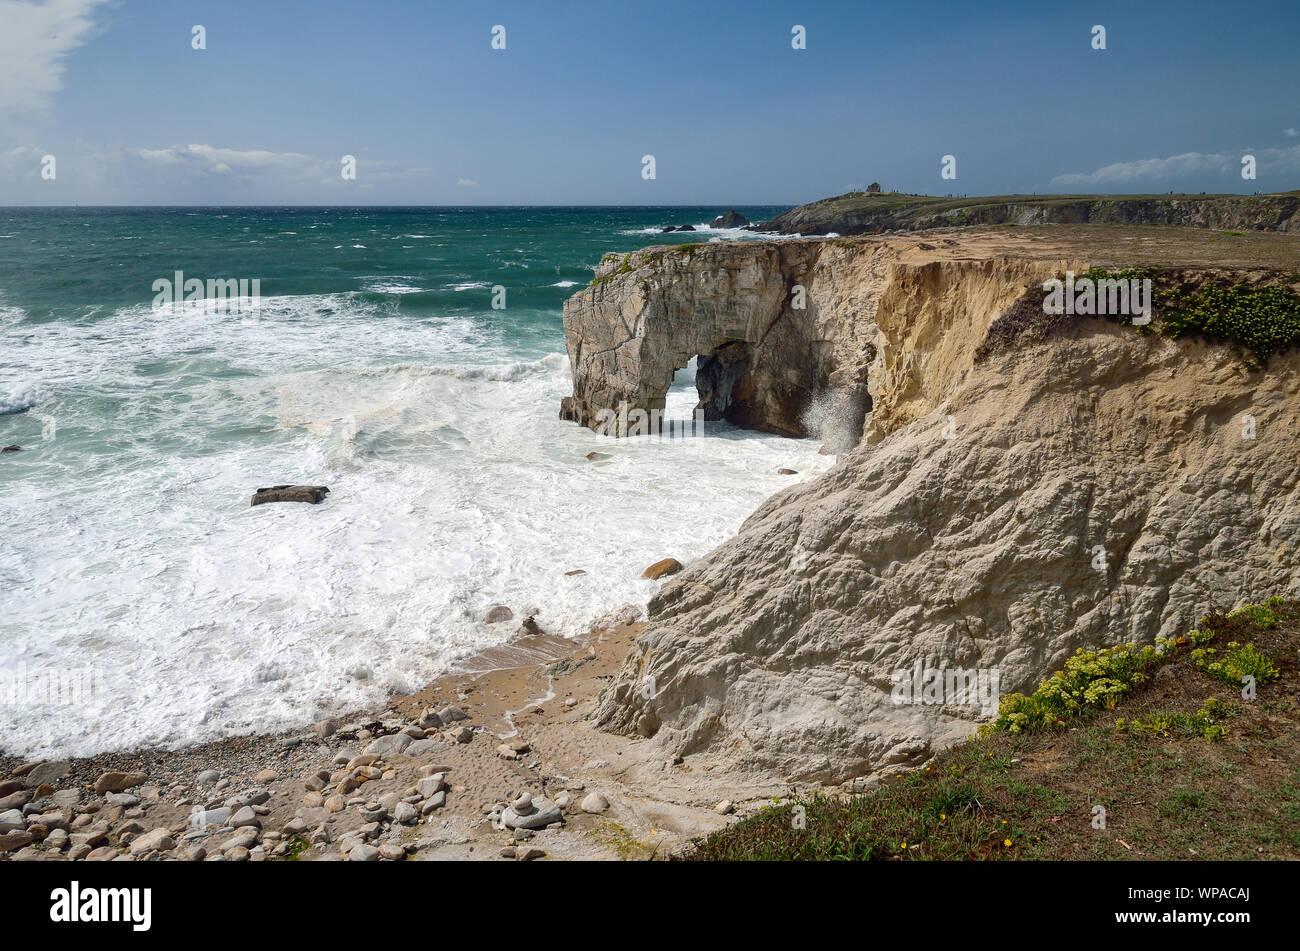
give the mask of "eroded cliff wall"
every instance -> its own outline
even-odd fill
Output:
[[[777,246],[729,245],[622,270],[622,259],[565,314],[570,335],[617,326],[618,347],[569,339],[584,413],[611,395],[647,398],[647,385],[633,367],[684,365],[683,357],[717,345],[719,323],[750,315],[745,340],[760,348],[777,331],[815,355],[815,372],[793,368],[801,383],[849,374],[842,388],[866,387],[872,407],[859,438],[828,473],[771,498],[731,540],[668,581],[649,606],[651,622],[602,698],[597,718],[604,728],[643,735],[669,753],[792,779],[838,782],[927,758],[936,748],[969,734],[985,714],[973,704],[894,704],[890,674],[915,667],[997,670],[1002,693],[1028,690],[1079,646],[1150,640],[1183,632],[1206,610],[1300,590],[1300,356],[1275,356],[1264,371],[1253,371],[1232,347],[1138,335],[1133,328],[1088,318],[977,355],[992,323],[1035,282],[1090,262],[1068,244],[1006,254],[956,238],[861,243],[797,242]],[[814,306],[795,316],[784,304],[791,283],[805,283]]]

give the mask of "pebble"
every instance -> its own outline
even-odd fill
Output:
[[[724,799],[718,803],[714,808],[715,812],[720,815],[727,815],[734,811],[733,803],[729,799]]]

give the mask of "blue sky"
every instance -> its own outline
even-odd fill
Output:
[[[0,204],[795,204],[879,181],[889,188],[922,193],[1268,191],[1300,188],[1300,3],[1094,2],[654,2],[473,2],[300,0],[0,0]],[[1243,181],[1239,163],[1246,152],[1257,156],[1257,180]],[[956,156],[956,181],[939,177],[944,154]],[[339,175],[344,154],[357,157],[356,180]],[[206,27],[206,50],[190,47],[195,23]],[[656,179],[642,179],[641,157],[655,155]],[[506,50],[491,49],[491,29],[506,27]],[[1092,27],[1106,27],[1106,50],[1092,50]],[[806,27],[807,49],[790,47],[795,24]],[[55,157],[55,179],[40,177],[45,155]]]

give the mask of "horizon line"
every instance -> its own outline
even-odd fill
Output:
[[[865,191],[851,191],[803,202],[682,202],[666,204],[574,203],[404,204],[382,203],[303,204],[281,203],[237,204],[183,204],[155,203],[133,204],[72,202],[55,204],[0,204],[0,209],[56,209],[79,208],[120,209],[148,208],[171,209],[238,208],[349,209],[361,208],[464,209],[539,208],[629,208],[633,209],[726,207],[796,207],[857,194],[870,194]],[[1082,199],[1186,197],[1190,198],[1279,196],[1300,193],[1300,189],[1289,189],[1284,191],[1258,192],[1015,192],[996,194],[967,194],[951,196],[901,192],[879,192],[881,196],[928,198],[947,200],[1001,198],[1078,198]]]

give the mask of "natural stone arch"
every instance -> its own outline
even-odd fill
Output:
[[[609,255],[603,260],[591,287],[565,302],[564,321],[574,380],[574,395],[564,400],[560,415],[607,434],[625,435],[607,423],[639,409],[660,420],[675,373],[698,356],[697,385],[705,420],[725,420],[741,427],[797,437],[809,435],[806,419],[813,401],[848,382],[860,392],[850,401],[862,405],[866,399],[864,374],[842,372],[818,330],[817,303],[804,292],[802,308],[792,305],[794,287],[806,285],[814,248],[799,242],[752,249],[738,259],[724,246],[692,245],[700,251],[648,249],[625,256]],[[860,418],[851,442],[862,432]]]

